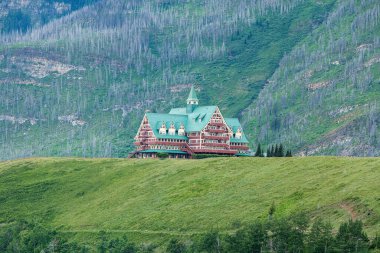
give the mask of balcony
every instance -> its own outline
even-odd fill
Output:
[[[147,144],[150,145],[164,145],[179,146],[184,146],[187,145],[183,142],[176,142],[160,141],[148,141]]]
[[[211,126],[224,126],[226,125],[222,122],[215,122],[212,121],[208,124]]]
[[[225,133],[228,131],[224,129],[206,129],[206,132],[219,133]]]
[[[229,136],[216,136],[208,135],[204,135],[204,139],[213,140],[229,140]]]
[[[206,149],[193,149],[193,152],[196,153],[203,153],[220,154],[224,154],[233,155],[237,153],[237,151],[235,150],[222,150]]]
[[[203,146],[214,147],[228,147],[230,146],[226,143],[208,143],[206,142],[202,144]]]

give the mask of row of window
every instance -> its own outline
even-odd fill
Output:
[[[166,150],[179,150],[179,147],[178,146],[174,146],[158,145],[151,145],[150,147],[151,149]]]

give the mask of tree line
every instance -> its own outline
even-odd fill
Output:
[[[264,149],[262,149],[260,142],[255,153],[255,157],[292,157],[292,151],[290,150],[286,150],[286,152],[283,144],[277,144],[269,146],[268,147],[266,151],[266,153],[264,153]]]
[[[370,240],[364,231],[362,222],[350,220],[341,224],[336,234],[333,233],[333,228],[330,223],[318,218],[311,223],[307,215],[302,213],[279,219],[273,217],[274,209],[270,209],[268,220],[262,221],[258,220],[244,226],[237,224],[238,228],[232,232],[226,233],[214,229],[204,234],[194,236],[190,239],[178,238],[172,238],[161,245],[150,243],[137,244],[129,240],[127,236],[117,237],[112,237],[104,231],[99,232],[97,246],[70,242],[56,231],[37,223],[29,223],[25,221],[14,222],[3,231],[0,230],[0,251],[5,253],[54,252],[70,253],[74,252],[125,253],[163,252],[174,253],[220,253],[224,252],[239,253],[262,253],[266,252],[281,253],[318,253],[377,252],[380,248],[380,237],[378,236]]]

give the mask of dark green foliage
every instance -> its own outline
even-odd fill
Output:
[[[342,224],[335,238],[332,232],[332,225],[318,218],[309,227],[309,218],[304,214],[300,213],[286,218],[263,221],[256,221],[240,228],[232,234],[228,233],[219,233],[216,229],[197,237],[197,243],[190,242],[191,247],[187,247],[185,243],[177,238],[173,238],[169,240],[163,252],[174,253],[190,252],[217,253],[225,252],[238,253],[251,253],[272,252],[277,253],[286,252],[325,253],[368,252],[368,249],[375,250],[379,248],[379,236],[375,237],[371,243],[363,230],[363,225],[361,221],[349,221]],[[153,244],[145,243],[138,247],[125,236],[116,237],[103,231],[99,232],[98,243],[95,248],[74,242],[69,242],[54,230],[40,224],[22,221],[9,224],[4,228],[0,229],[0,253],[9,253],[49,252],[66,253],[78,252],[119,253],[155,252],[157,248]],[[272,206],[270,213],[274,213]]]
[[[8,13],[9,14],[5,17],[2,32],[7,33],[8,33],[16,31],[21,33],[25,33],[27,30],[31,28],[31,19],[29,15],[25,13],[24,14],[21,10],[17,10],[13,11],[13,10]]]
[[[276,145],[274,149],[274,157],[278,157],[279,153],[279,148],[277,144]]]
[[[181,253],[186,251],[186,245],[182,242],[177,239],[174,238],[170,240],[166,249],[166,252],[171,253]]]
[[[193,154],[192,157],[194,159],[204,159],[208,158],[227,157],[231,157],[227,155],[210,154]]]
[[[256,222],[244,228],[239,230],[234,234],[230,236],[227,236],[226,241],[227,246],[226,247],[226,251],[229,252],[245,253],[246,252],[260,253],[263,249],[267,243],[268,239],[266,228],[264,223]]]
[[[308,217],[304,214],[300,213],[302,214],[297,214],[285,219],[274,220],[269,222],[268,231],[270,231],[270,248],[279,253],[284,252],[302,252],[305,247],[306,232],[308,227],[309,221]]]
[[[284,157],[284,149],[283,144],[280,144],[278,152],[278,157]]]
[[[59,252],[63,253],[78,252],[89,252],[88,247],[83,245],[79,245],[76,243],[69,243],[64,239],[58,236],[56,231],[48,228],[37,223],[30,223],[23,221],[22,221],[9,224],[6,229],[0,233],[0,252],[5,253],[15,253],[44,252]]]
[[[261,149],[261,145],[259,142],[255,155],[255,157],[263,157],[264,155],[263,154],[263,150]]]
[[[285,157],[292,157],[292,153],[291,150],[288,150],[286,153]]]
[[[360,221],[355,221],[351,220],[340,225],[339,230],[336,237],[336,246],[339,252],[366,252],[369,247],[369,240],[366,234],[363,230],[363,223]]]
[[[201,238],[201,240],[199,246],[198,245],[199,251],[203,252],[216,253],[221,251],[221,242],[219,233],[216,231],[211,231],[207,233]]]
[[[375,237],[372,241],[370,247],[370,249],[380,249],[380,238],[378,234],[377,233]]]
[[[120,238],[117,238],[109,239],[106,233],[107,232],[101,231],[99,234],[99,243],[97,248],[99,253],[120,253],[118,252],[127,253],[134,253],[138,251],[138,250],[135,244],[129,241],[127,237],[125,235]]]
[[[283,144],[277,144],[275,145],[270,146],[272,147],[268,147],[267,152],[267,157],[292,157],[292,153],[291,150],[287,150],[285,154],[285,149]]]
[[[267,150],[267,155],[265,156],[269,157],[272,157],[271,149],[268,147]]]
[[[169,154],[167,153],[157,153],[157,157],[161,159],[165,159],[169,157]]]
[[[308,238],[308,248],[311,253],[325,252],[324,253],[332,252],[332,248],[334,241],[333,235],[332,232],[332,226],[329,222],[324,222],[322,219],[318,218],[313,224],[310,231]]]
[[[270,207],[268,212],[269,218],[269,220],[271,220],[276,210],[275,204],[273,201]]]
[[[276,153],[276,149],[275,151],[273,144],[271,150],[270,148],[270,152],[271,158],[273,155],[274,157]]]

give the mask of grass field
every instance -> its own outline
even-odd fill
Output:
[[[370,236],[380,231],[380,159],[370,158],[308,157],[304,158],[226,158],[195,160],[156,160],[110,159],[42,158],[9,161],[0,163],[0,223],[4,226],[13,220],[20,219],[35,220],[54,227],[67,234],[74,240],[89,240],[95,237],[101,229],[113,233],[125,233],[136,240],[143,241],[156,241],[173,236],[189,236],[216,228],[228,232],[242,224],[258,219],[266,219],[269,208],[274,201],[277,216],[285,216],[294,212],[305,211],[313,218],[321,216],[336,225],[349,218],[362,219]]]

